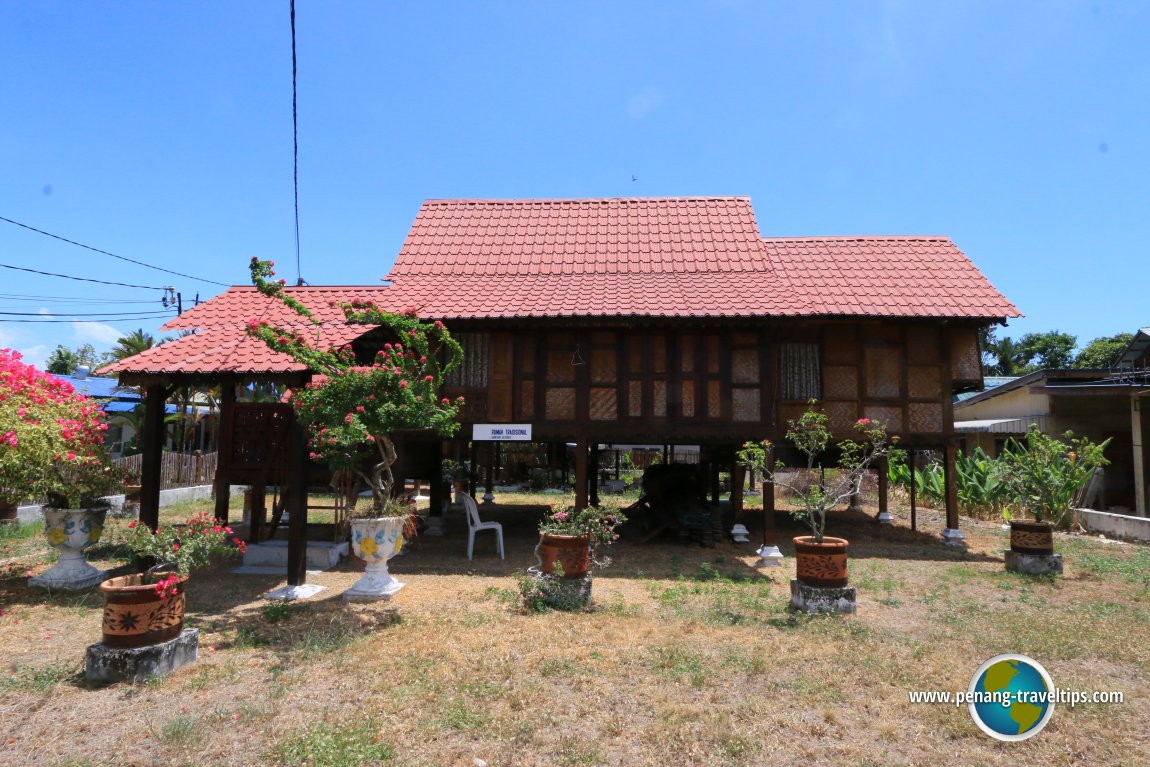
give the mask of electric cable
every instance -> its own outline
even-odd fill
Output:
[[[131,321],[133,322],[145,319],[173,319],[177,315],[170,313],[132,317],[106,318],[103,322]],[[53,323],[76,322],[80,320],[70,319],[11,319],[0,317],[0,323],[4,322],[13,323]]]
[[[124,287],[165,291],[167,287],[147,286],[95,279],[79,277],[68,275],[37,270],[29,268],[0,263],[0,267],[43,275],[95,283]]]
[[[227,287],[231,287],[224,283],[197,277],[156,266],[137,260],[125,257],[60,236],[5,217],[0,216],[0,220],[73,245],[147,268],[206,283]]]

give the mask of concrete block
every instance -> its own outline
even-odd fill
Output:
[[[830,588],[810,586],[794,578],[791,582],[791,594],[790,607],[795,610],[809,614],[830,613],[852,614],[857,612],[857,595],[855,587],[851,586]]]
[[[1005,567],[1008,571],[1032,575],[1063,574],[1063,559],[1061,555],[1055,554],[1027,554],[1006,549],[1005,553]]]
[[[262,543],[249,545],[244,555],[243,567],[275,567],[283,571],[287,568],[288,540],[270,540]],[[305,568],[315,570],[327,570],[337,566],[341,558],[348,555],[349,546],[347,542],[339,543],[308,541]]]
[[[1083,509],[1077,509],[1076,513],[1079,523],[1089,532],[1123,540],[1138,542],[1150,542],[1150,517],[1142,517]]]
[[[104,683],[122,681],[143,682],[150,678],[167,676],[184,665],[196,662],[198,653],[198,629],[184,629],[178,637],[158,644],[137,648],[110,648],[101,643],[87,647],[85,677],[88,681]]]

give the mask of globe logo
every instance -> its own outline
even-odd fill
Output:
[[[1020,654],[1001,654],[983,663],[973,675],[968,692],[969,710],[974,721],[984,733],[1002,741],[1022,741],[1034,736],[1044,728],[1053,714],[1057,694],[1050,676],[1044,667],[1035,660]]]

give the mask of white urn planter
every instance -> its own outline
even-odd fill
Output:
[[[366,562],[365,574],[344,595],[345,600],[367,601],[388,600],[406,585],[394,579],[388,570],[387,561],[402,549],[405,517],[382,517],[351,520],[351,539],[353,552]]]
[[[99,541],[103,530],[107,509],[62,509],[44,508],[47,542],[60,553],[57,563],[40,575],[30,578],[28,582],[30,586],[45,588],[79,590],[93,587],[104,580],[105,574],[88,563],[83,551]]]

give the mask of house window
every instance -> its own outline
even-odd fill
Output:
[[[779,382],[780,398],[784,400],[805,400],[821,398],[821,382],[819,354],[819,346],[815,343],[784,343],[779,345]]]
[[[454,336],[463,349],[461,364],[450,372],[446,379],[446,385],[452,387],[473,388],[486,387],[488,382],[489,348],[489,335],[485,333],[459,333]]]

